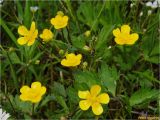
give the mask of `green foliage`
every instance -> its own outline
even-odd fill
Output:
[[[142,88],[140,89],[134,93],[133,94],[130,98],[130,105],[133,106],[143,103],[147,102],[148,101],[154,100],[154,99],[158,98],[159,92],[158,90],[152,89]]]
[[[129,1],[123,0],[90,1],[75,1],[67,0],[53,1],[55,0],[45,1],[41,0],[37,1],[4,1],[1,4],[0,8],[1,16],[0,20],[1,30],[1,51],[0,55],[1,61],[0,67],[1,79],[1,91],[0,96],[2,108],[12,116],[8,119],[62,119],[60,120],[72,119],[137,119],[142,112],[146,112],[150,115],[159,116],[159,103],[160,99],[159,94],[159,87],[160,83],[159,78],[159,57],[160,53],[159,48],[159,8],[152,9],[144,4],[148,1]],[[110,100],[108,105],[103,104],[103,113],[99,116],[94,115],[91,108],[85,111],[81,110],[79,106],[80,99],[78,96],[78,90],[90,90],[91,87],[96,84],[100,85],[102,89],[102,93],[108,93]],[[20,45],[16,42],[20,36],[17,31],[19,25],[23,25],[30,29],[31,21],[35,21],[38,31],[38,35],[40,35],[45,28],[49,29],[53,32],[54,36],[52,40],[46,43],[44,43],[40,37],[38,37],[32,46]],[[20,88],[24,85],[30,85],[35,81],[40,81],[47,89],[46,94],[44,95],[39,103],[34,104],[20,100]],[[128,24],[131,28],[131,33],[138,33],[139,38],[134,45],[120,45],[116,44],[113,34],[113,30],[120,27],[125,24]],[[50,21],[57,13],[57,11],[62,11],[69,17],[69,21],[67,27],[62,29],[57,30],[51,25]],[[82,59],[80,65],[68,68],[61,65],[61,60],[65,58],[66,53],[82,54]],[[29,9],[33,6],[37,6],[38,10],[34,12]],[[92,33],[87,38],[84,34],[88,30]],[[148,10],[152,10],[152,14],[148,15]],[[88,47],[87,51],[84,47]],[[143,12],[142,16],[139,15]]]
[[[100,68],[99,74],[102,84],[103,85],[108,88],[108,91],[112,93],[113,97],[114,96],[116,95],[116,91],[117,81],[119,78],[119,74],[116,69],[115,67],[110,68],[110,66],[109,68],[106,64],[102,64],[101,66],[101,70]]]

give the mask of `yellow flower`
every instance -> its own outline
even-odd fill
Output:
[[[28,30],[25,26],[21,25],[23,26],[19,26],[18,31],[19,34],[23,36],[23,37],[18,38],[17,42],[21,45],[27,44],[28,46],[32,46],[30,45],[34,44],[35,40],[36,39],[38,35],[38,31],[35,26],[35,22],[33,21],[31,25],[30,30]]]
[[[89,37],[91,33],[92,32],[88,30],[83,34],[87,37]]]
[[[61,65],[68,67],[73,67],[79,65],[81,63],[82,55],[80,54],[76,55],[73,53],[68,54],[66,55],[66,59],[64,59],[61,61]]]
[[[33,82],[31,85],[31,89],[30,87],[25,85],[26,86],[22,86],[22,88],[20,90],[21,93],[20,98],[22,101],[29,101],[33,103],[36,103],[40,101],[42,97],[42,94],[43,96],[46,92],[46,87],[40,85],[42,84],[39,82]]]
[[[48,29],[44,29],[42,33],[41,35],[40,33],[40,38],[42,38],[44,42],[46,42],[50,41],[53,37],[54,36],[52,32]]]
[[[119,28],[117,28],[113,30],[113,34],[115,37],[115,42],[120,45],[125,45],[123,44],[132,45],[133,44],[138,40],[139,36],[137,33],[134,33],[130,34],[130,26],[128,25],[125,25],[121,26],[121,32]]]
[[[68,23],[68,18],[69,20],[68,16],[65,16],[62,11],[58,11],[56,16],[54,17],[56,18],[53,18],[50,20],[51,24],[56,28],[54,29],[58,29],[66,27]]]
[[[88,110],[91,105],[92,109],[92,110],[95,115],[99,115],[103,113],[103,109],[101,104],[108,104],[110,99],[108,94],[107,93],[103,93],[99,95],[100,91],[101,91],[101,87],[99,85],[96,85],[92,86],[90,91],[86,90],[88,91],[78,91],[78,94],[79,98],[83,99],[85,100],[81,100],[79,103],[80,108],[85,111],[86,110]]]

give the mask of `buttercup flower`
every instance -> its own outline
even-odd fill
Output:
[[[130,34],[130,26],[126,25],[122,25],[124,26],[121,26],[121,32],[119,28],[117,28],[113,30],[113,34],[115,37],[115,39],[114,39],[117,44],[122,45],[126,44],[127,45],[132,45],[133,44],[138,40],[139,36],[137,33],[134,33]]]
[[[19,26],[18,31],[19,34],[23,36],[23,37],[18,38],[17,42],[21,45],[27,44],[28,46],[32,46],[30,45],[34,44],[35,40],[36,39],[38,35],[38,31],[35,26],[35,22],[32,22],[30,29],[29,31],[25,26],[21,25],[23,26]]]
[[[39,82],[33,82],[31,85],[31,89],[30,87],[25,85],[26,86],[23,86],[20,90],[21,93],[20,98],[22,101],[29,101],[33,103],[37,103],[41,100],[42,96],[46,93],[46,87],[40,85],[42,84]]]
[[[68,67],[73,67],[79,65],[81,63],[82,55],[80,54],[76,55],[73,53],[69,53],[71,54],[66,54],[66,59],[64,59],[61,61],[61,65]]]
[[[87,37],[89,37],[91,33],[91,32],[92,31],[88,30],[83,34]]]
[[[46,42],[50,41],[53,37],[54,36],[52,32],[48,29],[44,29],[42,33],[41,35],[40,33],[40,38],[42,38],[44,42]]]
[[[68,23],[68,16],[65,16],[62,11],[58,11],[56,16],[54,17],[56,18],[53,18],[50,20],[51,24],[56,28],[54,29],[58,29],[66,27]]]
[[[95,85],[93,86],[92,86],[90,91],[86,90],[88,91],[78,91],[78,94],[79,98],[83,99],[85,100],[81,100],[79,103],[79,107],[83,110],[84,110],[84,111],[89,109],[90,105],[92,108],[92,110],[95,115],[99,115],[103,113],[103,109],[101,104],[108,104],[110,99],[108,94],[106,93],[99,94],[101,90],[101,87],[99,85]]]

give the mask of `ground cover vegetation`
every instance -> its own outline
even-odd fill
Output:
[[[1,114],[3,110],[7,112],[6,116],[10,119],[59,119],[63,120],[72,119],[138,119],[139,116],[148,116],[159,117],[159,86],[160,85],[158,63],[159,65],[159,34],[160,30],[159,25],[159,0],[144,1],[140,0],[135,1],[129,0],[116,0],[92,1],[82,0],[76,1],[66,0],[53,1],[55,0],[31,0],[21,1],[17,0],[13,1],[1,0],[1,16],[0,20],[1,30],[1,51],[0,55],[1,61],[1,91],[0,95],[1,101]]]

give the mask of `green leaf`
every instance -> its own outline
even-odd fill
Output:
[[[141,89],[132,94],[132,97],[131,95],[129,102],[130,100],[130,105],[133,106],[143,103],[149,100],[151,100],[157,98],[158,98],[158,96],[160,92],[158,90],[154,89],[141,88]]]
[[[3,22],[2,18],[0,18],[0,26],[1,24],[3,28],[8,35],[11,39],[16,45],[18,47],[20,47],[17,42],[17,39],[16,38],[10,29],[9,27],[8,29],[8,27],[4,21]]]
[[[78,71],[75,71],[73,75],[74,75],[74,78],[76,82],[80,84],[83,83],[87,84],[89,88],[90,87],[93,85],[101,83],[100,82],[96,74],[97,73],[95,73],[88,71],[82,71],[76,70]]]
[[[16,53],[17,52],[9,52],[9,56],[12,62],[12,64],[17,64],[21,63],[20,59],[19,58]]]
[[[73,36],[72,38],[72,42],[73,46],[77,48],[81,48],[82,49],[85,45],[85,38],[84,40],[83,36],[79,36],[77,37]]]
[[[31,21],[31,17],[30,4],[31,2],[30,1],[26,1],[25,4],[24,18],[24,25],[28,27],[29,29]]]
[[[42,107],[46,105],[48,105],[46,104],[50,101],[52,101],[56,99],[54,95],[52,93],[51,95],[47,95],[42,101],[39,107],[41,108]]]
[[[93,3],[91,2],[87,2],[87,1],[83,3],[82,3],[78,9],[77,12],[77,18],[82,22],[91,28],[94,23],[94,21],[97,17],[98,15],[98,11],[97,13],[96,7],[93,7]],[[98,24],[96,24],[94,28],[95,31],[95,27],[96,28]]]
[[[115,67],[109,68],[108,65],[104,64],[103,65],[102,63],[101,68],[99,72],[99,76],[101,80],[102,84],[103,85],[108,88],[108,90],[113,94],[111,95],[115,96],[117,83],[116,81],[119,79],[119,74],[116,69]]]
[[[151,32],[146,34],[146,36],[145,34],[143,38],[142,49],[144,54],[144,58],[145,60],[150,62],[153,63],[157,64],[160,63],[159,60],[160,53],[159,48],[159,41],[158,37],[159,35],[156,31],[157,26],[156,28],[155,26]]]
[[[27,102],[21,101],[18,95],[16,95],[14,99],[16,105],[18,109],[26,113],[30,113],[32,108],[32,103],[31,102]]]
[[[71,87],[70,86],[67,90],[67,94],[70,102],[76,104],[77,104],[79,100],[78,95],[78,94],[77,90]]]
[[[105,47],[103,46],[106,46],[107,41],[109,41],[108,37],[111,33],[112,29],[113,31],[114,26],[112,25],[108,25],[104,26],[98,36],[98,38],[95,48],[97,52],[99,50],[104,51],[101,49]]]
[[[56,96],[56,100],[67,112],[69,110],[67,105],[63,97],[61,96]]]
[[[15,1],[15,2],[17,6],[18,11],[17,9],[18,13],[18,17],[21,22],[23,19],[23,9],[21,4],[20,1]]]
[[[53,89],[54,93],[58,94],[56,95],[62,95],[60,96],[66,97],[66,92],[64,87],[61,83],[55,82],[54,81]]]

